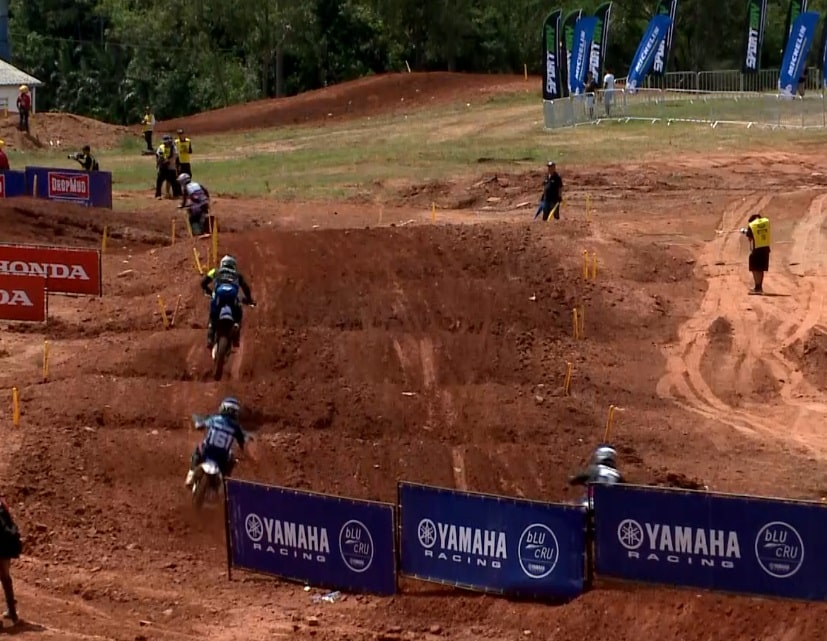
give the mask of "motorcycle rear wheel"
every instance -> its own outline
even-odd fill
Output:
[[[230,339],[226,336],[220,336],[218,340],[215,361],[215,365],[214,378],[216,381],[220,381],[222,377],[225,362],[230,350]]]

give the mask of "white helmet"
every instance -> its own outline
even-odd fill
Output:
[[[191,181],[191,177],[189,174],[185,173],[181,173],[177,178],[177,180],[180,184],[185,185],[189,184]]]
[[[224,255],[226,256],[222,257],[219,263],[219,270],[225,270],[233,272],[237,272],[237,262],[235,258],[229,255]]]

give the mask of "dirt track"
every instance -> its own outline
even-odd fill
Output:
[[[169,212],[159,209],[142,212],[140,230],[131,215],[21,201],[0,210],[4,238],[42,240],[44,226],[66,243],[96,246],[103,223],[114,235],[104,262],[105,295],[100,301],[52,296],[49,328],[10,327],[0,335],[0,385],[22,389],[22,426],[14,431],[2,413],[0,477],[27,536],[26,557],[15,567],[22,616],[32,622],[20,638],[55,639],[435,639],[528,638],[691,641],[819,638],[827,607],[606,583],[565,606],[553,607],[475,596],[405,580],[397,598],[350,597],[335,604],[315,605],[301,587],[248,576],[226,582],[223,533],[217,513],[197,521],[189,511],[182,478],[197,435],[185,427],[189,412],[210,410],[225,393],[238,393],[253,410],[249,423],[260,435],[259,461],[240,464],[239,477],[366,498],[393,499],[396,479],[551,500],[574,499],[564,480],[598,441],[609,403],[621,406],[615,437],[631,480],[813,499],[827,494],[824,475],[825,347],[822,265],[824,186],[802,185],[799,174],[774,171],[773,193],[755,191],[749,175],[793,163],[806,176],[818,157],[683,158],[636,166],[565,168],[571,189],[561,222],[531,225],[526,209],[510,209],[535,190],[535,173],[474,180],[477,197],[467,200],[470,184],[445,182],[437,224],[429,223],[433,185],[410,189],[382,209],[370,204],[351,204],[302,216],[301,206],[237,200],[221,247],[238,255],[260,305],[246,314],[244,340],[225,384],[208,381],[203,298],[198,290],[190,240],[168,247]],[[736,230],[754,210],[772,214],[775,244],[764,297],[748,297],[744,242]],[[155,295],[172,304],[182,295],[175,329],[162,330]],[[570,311],[577,302],[586,305],[586,341],[572,340]],[[586,284],[579,273],[584,248],[600,257],[598,279]],[[46,384],[39,381],[42,338],[51,340],[51,377]],[[575,363],[572,397],[561,392],[566,359]],[[503,197],[501,212],[481,209],[491,194]],[[583,214],[586,193],[596,209],[590,225]],[[634,188],[625,184],[630,172],[641,178]]]

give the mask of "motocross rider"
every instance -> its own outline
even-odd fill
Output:
[[[208,350],[212,348],[215,340],[215,325],[218,319],[220,310],[223,305],[230,305],[233,311],[233,316],[240,329],[235,335],[234,346],[238,347],[240,342],[241,324],[243,317],[242,307],[239,301],[239,288],[243,291],[245,299],[244,303],[251,306],[255,306],[249,285],[243,275],[238,272],[236,258],[226,255],[220,260],[218,268],[211,269],[202,279],[201,286],[205,293],[211,297],[207,343]],[[214,282],[214,286],[211,291],[210,284]]]
[[[210,196],[208,190],[203,186],[197,182],[192,181],[191,176],[186,173],[181,173],[177,178],[178,183],[181,185],[182,199],[178,208],[181,209],[189,206],[189,220],[191,226],[202,221],[202,216],[206,216],[209,211]]]
[[[617,467],[617,453],[614,447],[607,445],[601,445],[596,448],[591,457],[588,466],[569,479],[569,485],[608,484],[625,483],[624,479]],[[591,506],[591,500],[589,495],[588,502],[584,501],[587,505]]]
[[[234,466],[232,451],[233,444],[237,441],[243,451],[246,441],[246,434],[238,422],[241,410],[240,402],[236,398],[227,397],[221,403],[217,414],[204,417],[193,416],[193,420],[196,430],[207,429],[205,437],[192,453],[190,465],[190,469],[187,474],[185,484],[190,487],[194,479],[196,468],[207,459],[216,463],[224,477],[229,477]]]

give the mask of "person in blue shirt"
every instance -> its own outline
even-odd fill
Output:
[[[243,451],[248,437],[239,422],[241,410],[240,402],[235,397],[227,397],[221,403],[217,414],[204,417],[193,415],[193,420],[196,430],[207,430],[204,439],[196,448],[191,457],[190,466],[185,483],[188,487],[192,485],[196,470],[205,460],[210,460],[216,463],[224,477],[229,477],[235,464],[232,451],[235,442]]]

